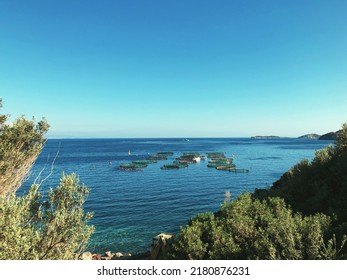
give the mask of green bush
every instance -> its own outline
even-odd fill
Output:
[[[287,172],[277,181],[273,185],[269,190],[259,190],[255,192],[255,196],[260,198],[267,197],[282,197],[287,203],[291,205],[292,209],[307,215],[317,213],[323,213],[333,218],[333,225],[340,225],[347,222],[347,124],[344,124],[341,131],[338,134],[335,146],[329,146],[321,150],[316,152],[315,157],[312,161],[302,161],[293,167]],[[345,233],[347,233],[347,226]]]
[[[291,209],[287,207],[283,199],[277,198],[272,198],[262,201],[252,198],[251,194],[243,194],[236,200],[228,204],[224,204],[220,212],[214,214],[208,213],[199,215],[192,219],[186,227],[182,229],[169,248],[166,258],[173,259],[258,259],[266,260],[273,259],[288,259],[292,260],[309,259],[333,259],[340,258],[340,249],[343,244],[337,245],[334,235],[327,238],[331,218],[322,214],[304,217],[298,213],[293,213]]]
[[[91,213],[84,213],[82,206],[88,194],[88,189],[84,186],[80,184],[76,175],[72,174],[67,176],[63,175],[60,184],[55,190],[51,189],[47,198],[43,198],[41,194],[38,190],[38,185],[33,185],[26,196],[21,197],[17,197],[13,194],[7,197],[0,197],[0,259],[75,259],[78,254],[82,252],[94,230],[93,226],[87,225],[92,215]]]

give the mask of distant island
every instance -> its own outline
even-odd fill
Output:
[[[343,130],[341,130],[334,132],[330,132],[323,135],[319,137],[319,140],[335,140],[337,139],[337,135]]]
[[[337,138],[338,133],[342,132],[341,131],[340,129],[339,131],[326,133],[326,134],[321,135],[313,133],[303,135],[298,137],[298,139],[308,139],[327,140],[336,140]],[[291,137],[284,137],[271,135],[269,136],[264,135],[266,136],[252,136],[251,139],[259,139],[263,140],[270,139],[286,139]]]
[[[319,139],[321,136],[317,134],[312,133],[310,134],[306,134],[297,138],[301,139]]]

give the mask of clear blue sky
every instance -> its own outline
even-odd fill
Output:
[[[282,1],[213,0],[141,1],[94,1],[0,0],[0,94],[4,102],[3,113],[11,114],[12,119],[23,114],[28,118],[45,116],[51,125],[49,137],[229,137],[260,135],[298,136],[307,133],[315,132],[320,134],[339,129],[347,119],[347,1],[294,0]]]

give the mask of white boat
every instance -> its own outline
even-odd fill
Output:
[[[199,155],[198,157],[194,157],[193,160],[193,161],[198,162],[200,162],[200,158],[201,159]]]

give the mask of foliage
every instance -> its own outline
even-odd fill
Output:
[[[252,198],[251,194],[245,193],[236,200],[223,206],[220,212],[215,214],[207,213],[199,215],[192,219],[186,227],[182,229],[171,245],[166,257],[176,259],[278,259],[334,259],[340,257],[340,251],[337,247],[336,241],[334,236],[327,238],[328,229],[330,224],[330,218],[322,214],[304,217],[298,213],[293,213],[281,198],[272,198],[262,201]]]
[[[3,115],[0,115],[0,195],[7,195],[8,193],[15,192],[21,185],[22,181],[30,169],[32,165],[41,151],[46,141],[44,136],[48,130],[49,126],[45,118],[36,124],[34,120],[29,121],[22,117],[18,118],[12,125],[6,125],[7,116]],[[2,106],[2,101],[0,98],[0,110]]]
[[[256,191],[255,196],[260,198],[267,197],[283,197],[287,203],[290,204],[293,210],[298,211],[304,214],[324,213],[330,216],[334,219],[334,224],[339,224],[339,226],[347,222],[347,124],[344,124],[341,131],[337,134],[336,146],[329,146],[321,150],[316,152],[315,158],[311,162],[306,160],[302,161],[293,167],[287,172],[268,190]]]
[[[11,125],[6,123],[8,117],[0,114],[0,259],[75,259],[84,248],[95,228],[87,223],[92,217],[92,213],[84,213],[83,206],[89,191],[85,186],[81,185],[76,175],[63,175],[59,185],[55,190],[51,189],[44,197],[39,191],[40,184],[34,184],[30,189],[27,195],[20,197],[15,196],[15,191],[20,187],[23,180],[45,144],[44,136],[49,127],[45,119],[36,124],[34,120],[28,121],[22,116]],[[0,109],[2,103],[0,98]]]
[[[26,196],[21,197],[17,197],[13,194],[7,198],[0,197],[0,259],[73,259],[77,257],[76,253],[81,252],[86,244],[90,236],[94,230],[93,226],[87,225],[92,215],[91,213],[84,213],[82,206],[88,194],[88,189],[84,186],[80,184],[76,175],[72,174],[67,176],[63,175],[60,184],[55,190],[51,189],[46,200],[42,196],[38,189],[38,185],[33,185]]]

